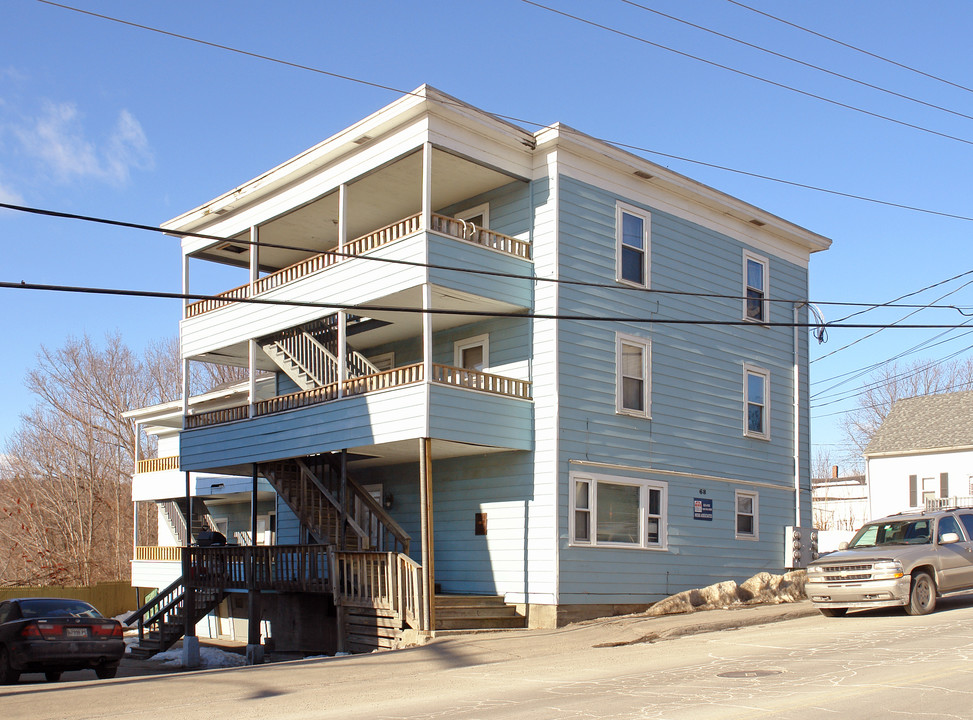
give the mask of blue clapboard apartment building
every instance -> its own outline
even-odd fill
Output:
[[[135,476],[136,500],[159,505],[159,547],[137,547],[132,583],[156,585],[161,593],[143,615],[145,638],[178,635],[185,616],[160,612],[165,604],[191,614],[218,635],[248,617],[250,641],[298,648],[311,644],[357,649],[394,646],[406,633],[483,624],[552,627],[572,620],[639,609],[678,591],[788,567],[792,528],[810,528],[807,307],[809,258],[831,242],[781,218],[561,124],[530,132],[425,85],[277,167],[163,225],[182,237],[184,289],[189,294],[179,332],[188,376],[197,361],[242,368],[248,381],[176,403],[133,413],[135,420],[160,439],[160,457],[143,460]],[[197,288],[215,265],[237,275],[218,295]]]

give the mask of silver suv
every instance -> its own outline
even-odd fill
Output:
[[[905,513],[894,515],[870,522],[861,528],[847,545],[843,543],[840,551],[823,556],[808,565],[806,591],[813,604],[825,615],[832,617],[844,615],[849,609],[902,606],[909,615],[921,615],[934,611],[937,596],[973,588],[973,508]]]

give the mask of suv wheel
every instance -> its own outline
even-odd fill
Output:
[[[913,576],[909,602],[905,606],[906,613],[910,615],[925,615],[935,610],[937,590],[934,579],[926,572],[918,572]]]

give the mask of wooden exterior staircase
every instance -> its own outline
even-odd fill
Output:
[[[350,476],[342,475],[339,455],[328,454],[258,465],[258,472],[267,479],[316,541],[331,547],[329,564],[335,605],[338,610],[339,633],[344,649],[354,652],[367,652],[377,648],[394,647],[406,627],[423,630],[421,567],[408,556],[410,537],[388,514],[382,506]]]
[[[139,637],[138,645],[132,645],[132,655],[146,657],[167,650],[185,635],[185,616],[184,612],[186,593],[183,577],[181,575],[176,581],[147,601],[144,606],[124,619],[124,624],[130,625],[137,622]],[[216,608],[226,595],[224,590],[212,588],[194,588],[195,604],[193,626]]]
[[[324,319],[290,329],[261,340],[260,344],[266,355],[302,390],[309,390],[338,382],[338,348],[336,315]],[[363,355],[348,346],[345,360],[346,377],[351,378],[378,373],[378,369]],[[368,322],[360,318],[351,317],[348,321],[350,333],[357,324]]]

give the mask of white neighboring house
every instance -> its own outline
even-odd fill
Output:
[[[869,519],[869,502],[865,474],[839,476],[837,466],[833,466],[831,475],[826,478],[812,478],[812,512],[813,524],[819,531],[819,549],[830,550],[836,549],[839,542],[850,539],[854,532]],[[833,542],[828,542],[828,538],[833,538]]]
[[[915,397],[896,402],[865,450],[868,515],[870,519],[925,506],[927,501],[953,497],[973,496],[973,391]]]

